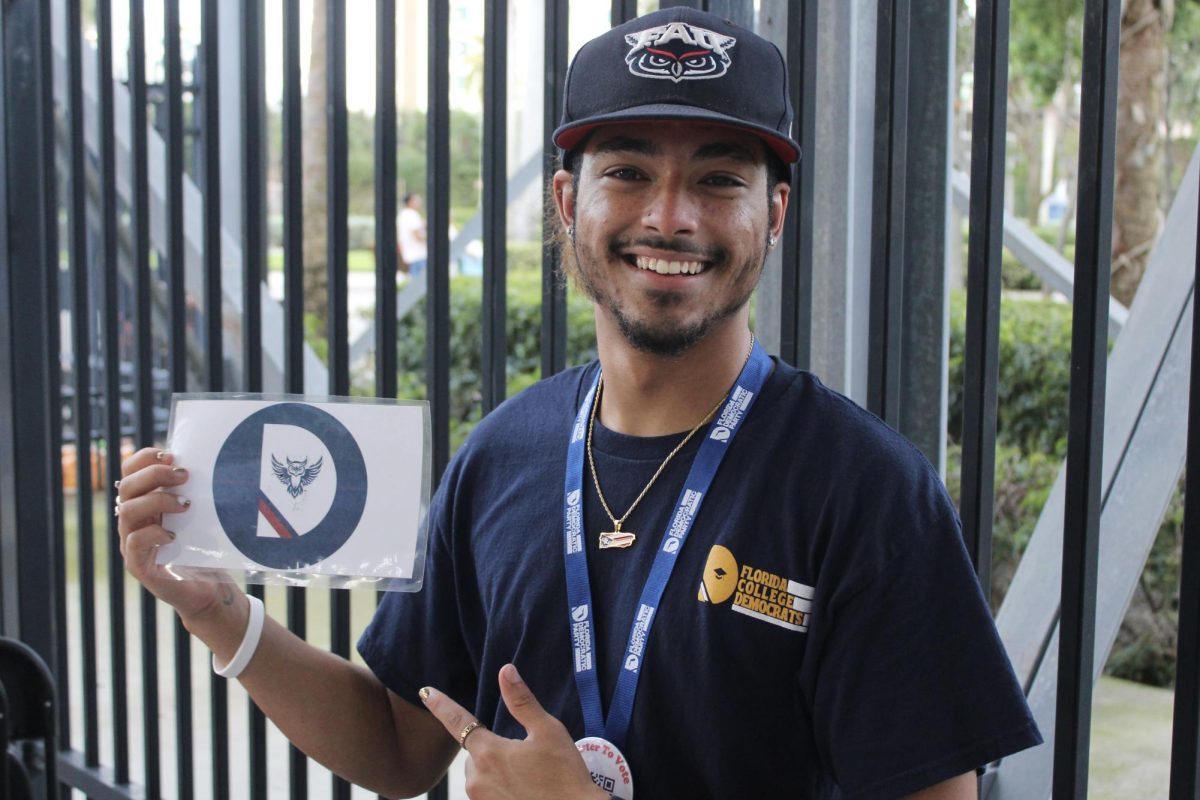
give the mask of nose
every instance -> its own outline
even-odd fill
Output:
[[[648,199],[642,222],[647,229],[663,236],[686,236],[694,234],[697,230],[701,212],[698,201],[687,188],[675,180],[662,180]]]

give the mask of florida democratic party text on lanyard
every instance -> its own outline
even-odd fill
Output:
[[[579,409],[568,446],[564,499],[564,552],[574,669],[587,736],[576,744],[598,783],[606,773],[613,776],[603,787],[618,797],[632,797],[632,780],[620,750],[625,745],[640,674],[658,605],[702,502],[729,447],[769,374],[773,363],[756,341],[751,354],[713,423],[705,433],[656,554],[639,602],[607,719],[603,716],[594,649],[596,642],[583,527],[582,494],[587,422],[600,375],[599,371]]]

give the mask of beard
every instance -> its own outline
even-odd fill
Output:
[[[768,251],[765,245],[761,252],[749,256],[740,264],[732,264],[728,252],[720,247],[697,248],[666,239],[653,238],[629,239],[613,238],[608,243],[607,254],[611,259],[622,261],[621,252],[634,245],[679,253],[693,260],[708,262],[707,270],[736,270],[738,278],[732,286],[733,293],[724,304],[710,309],[698,320],[683,325],[670,319],[664,313],[686,300],[683,293],[667,290],[645,290],[642,295],[649,299],[653,308],[664,312],[662,317],[640,318],[632,316],[602,285],[603,264],[587,247],[572,241],[568,259],[575,262],[564,265],[588,297],[611,314],[623,336],[638,351],[657,356],[676,357],[686,352],[709,335],[717,326],[737,313],[748,301],[756,285]]]

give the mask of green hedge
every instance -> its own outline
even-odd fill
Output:
[[[993,577],[989,599],[997,610],[1035,526],[1065,456],[1068,412],[1071,308],[1066,304],[1046,299],[1017,298],[1006,294],[1001,301],[999,350],[998,417],[995,480],[995,514],[993,524]],[[1181,480],[1149,555],[1131,611],[1127,616],[1105,670],[1122,678],[1158,685],[1168,685],[1174,681],[1180,555],[1182,539],[1183,496]],[[959,291],[951,299],[947,484],[957,503],[960,493],[963,362],[965,315],[965,298]]]
[[[451,445],[456,450],[481,417],[482,283],[478,277],[456,277],[451,280],[450,393]],[[508,335],[507,394],[512,396],[540,378],[541,271],[520,269],[509,273],[507,297],[507,331]],[[423,301],[398,324],[398,380],[400,397],[411,399],[425,398],[425,306]],[[591,303],[575,292],[568,292],[567,343],[567,364],[580,364],[595,358],[596,348]]]
[[[1049,299],[1016,299],[1005,296],[1001,303],[999,349],[998,408],[998,442],[1026,453],[1064,454],[1067,434],[1071,306]],[[951,330],[948,385],[949,395],[948,432],[953,442],[961,435],[963,406],[963,359],[965,336],[965,295],[954,291],[951,298]]]

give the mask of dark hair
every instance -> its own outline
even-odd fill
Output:
[[[416,192],[405,192],[402,197],[402,205],[407,206],[413,197],[416,196]]]

